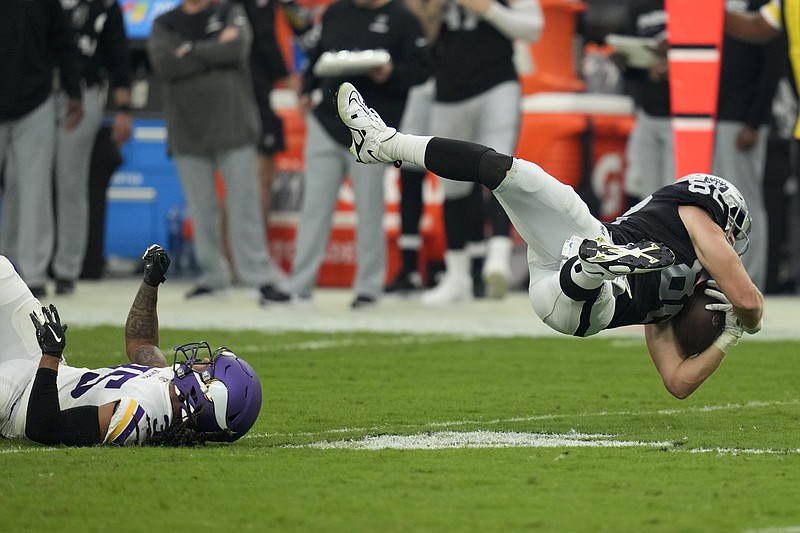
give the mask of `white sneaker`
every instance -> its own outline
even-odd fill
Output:
[[[353,140],[350,147],[350,151],[356,158],[357,162],[369,164],[395,162],[394,158],[388,156],[382,149],[382,143],[390,139],[397,133],[395,128],[387,126],[375,110],[367,107],[361,95],[351,83],[346,82],[341,84],[337,92],[337,104],[339,117],[350,130]]]
[[[422,304],[430,306],[436,306],[447,305],[472,300],[473,296],[472,283],[472,278],[462,273],[452,272],[447,271],[444,275],[436,287],[424,292],[421,297]]]
[[[482,273],[486,289],[486,296],[490,298],[499,299],[504,298],[508,291],[512,274],[511,272],[510,261],[513,244],[510,237],[496,236],[490,238],[488,242],[488,250]]]

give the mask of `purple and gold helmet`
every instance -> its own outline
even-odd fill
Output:
[[[173,367],[175,373],[174,382],[178,398],[182,406],[184,419],[188,418],[194,430],[212,440],[232,442],[244,435],[254,424],[259,414],[262,402],[261,384],[253,368],[227,348],[222,347],[213,352],[206,341],[182,345],[175,348]]]

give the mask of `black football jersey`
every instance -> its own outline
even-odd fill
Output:
[[[453,2],[448,2],[444,8],[440,33],[431,46],[431,55],[436,85],[436,100],[440,102],[458,102],[480,94],[504,82],[518,79],[513,60],[513,42],[477,14]],[[503,4],[507,4],[506,0],[498,0]]]
[[[719,226],[724,229],[728,214],[728,209],[714,180],[697,177],[678,181],[657,191],[612,222],[606,224],[615,243],[620,244],[635,242],[645,239],[664,244],[674,252],[676,259],[672,266],[659,272],[626,276],[630,286],[630,292],[620,295],[617,299],[614,317],[608,327],[612,328],[626,325],[654,323],[669,319],[679,311],[700,278],[702,269],[688,234],[678,213],[678,207],[682,205],[694,205],[705,209]]]
[[[131,87],[131,75],[129,65],[129,53],[122,12],[116,0],[60,0],[61,5],[67,16],[74,31],[74,37],[81,55],[83,79],[88,86],[97,85],[109,77],[113,87]]]

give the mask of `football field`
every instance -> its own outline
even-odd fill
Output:
[[[679,401],[668,395],[647,355],[640,329],[633,328],[583,340],[552,334],[534,316],[523,293],[499,302],[482,302],[429,311],[412,302],[385,302],[369,313],[350,312],[346,291],[320,291],[316,306],[306,309],[261,309],[240,290],[228,302],[185,304],[180,297],[187,286],[166,283],[161,293],[162,348],[197,340],[230,347],[254,366],[264,385],[264,406],[254,429],[237,443],[185,449],[133,448],[50,448],[22,441],[0,440],[0,531],[235,531],[418,532],[437,531],[648,532],[800,533],[800,330],[795,323],[800,304],[795,298],[769,298],[764,336],[744,339],[727,357],[720,369],[690,399]],[[74,298],[53,299],[69,327],[66,355],[71,365],[93,367],[125,362],[122,326],[137,284],[127,280],[81,285]]]

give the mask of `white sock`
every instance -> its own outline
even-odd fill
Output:
[[[579,287],[586,290],[591,290],[601,287],[604,281],[604,277],[603,273],[596,272],[592,272],[586,269],[584,265],[579,261],[577,261],[570,267],[570,278]]]
[[[389,156],[405,162],[412,163],[424,168],[425,154],[429,141],[434,137],[430,136],[421,136],[401,133],[397,132],[392,138],[384,142],[382,147],[385,153]]]

